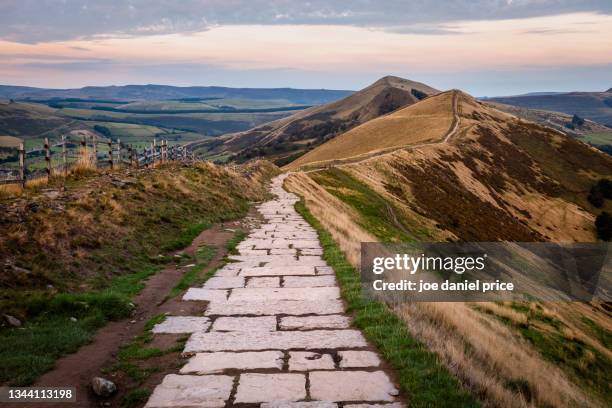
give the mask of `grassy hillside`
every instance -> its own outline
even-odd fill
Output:
[[[526,108],[562,112],[571,115],[576,114],[584,118],[608,125],[612,125],[612,92],[610,90],[603,92],[578,92],[564,93],[549,95],[529,95],[506,97],[490,98],[493,101]]]
[[[288,165],[286,169],[295,169],[306,164],[321,164],[321,162],[354,158],[364,154],[368,154],[409,145],[439,141],[451,130],[453,122],[453,92],[446,92],[426,99],[418,103],[371,120],[343,134],[316,148]]]
[[[0,239],[0,315],[9,314],[24,322],[23,328],[0,327],[0,383],[28,384],[43,372],[53,367],[55,359],[90,341],[96,330],[108,321],[129,317],[132,311],[131,298],[144,287],[144,281],[173,259],[170,254],[189,245],[196,236],[214,223],[244,216],[252,201],[262,200],[266,195],[265,182],[278,170],[267,163],[253,163],[236,171],[206,163],[194,165],[170,164],[149,170],[118,170],[110,173],[73,176],[63,185],[50,184],[44,190],[28,189],[20,196],[0,195],[0,223],[4,227]]]
[[[602,208],[593,207],[587,198],[592,187],[598,180],[612,175],[612,158],[586,145],[555,131],[501,112],[460,93],[458,104],[459,125],[456,134],[446,142],[403,148],[390,153],[374,155],[362,161],[337,162],[313,172],[292,174],[286,181],[287,188],[303,196],[307,207],[338,244],[354,267],[359,265],[359,243],[370,241],[440,241],[449,240],[482,241],[595,241],[594,217],[601,211],[612,209],[609,201]],[[542,407],[606,406],[611,397],[608,374],[612,368],[612,353],[609,348],[612,320],[606,305],[569,303],[477,303],[414,303],[397,306],[393,311],[407,323],[412,335],[428,346],[447,366],[485,405],[511,407],[537,406]],[[370,145],[375,151],[383,137],[394,137],[395,131],[388,134],[371,132],[371,138],[353,139],[361,155]],[[440,106],[432,108],[431,115],[439,113]]]
[[[395,77],[384,77],[366,88],[336,102],[308,109],[286,118],[263,125],[247,131],[227,136],[222,146],[213,146],[210,154],[216,154],[224,149],[231,152],[240,160],[256,157],[266,157],[274,159],[277,164],[283,164],[342,133],[370,120],[439,92],[424,84]]]

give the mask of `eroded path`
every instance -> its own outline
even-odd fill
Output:
[[[383,406],[387,408],[397,408],[401,406],[397,396],[398,392],[376,353],[371,349],[360,331],[351,328],[350,316],[346,315],[332,268],[321,258],[322,249],[316,233],[293,208],[298,197],[281,189],[285,175],[274,178],[271,189],[277,198],[258,207],[266,221],[238,246],[240,255],[230,257],[235,261],[222,268],[201,288],[190,288],[183,300],[205,300],[210,302],[202,316],[171,316],[154,328],[154,333],[192,333],[183,352],[192,356],[178,374],[167,375],[148,400],[147,407],[223,407],[237,404],[266,407],[336,407],[340,405],[351,407]]]

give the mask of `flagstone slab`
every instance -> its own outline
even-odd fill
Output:
[[[328,266],[316,266],[315,268],[317,276],[318,275],[335,275],[335,272],[332,267]]]
[[[259,276],[274,276],[297,275],[315,275],[315,270],[314,266],[305,265],[296,265],[296,261],[291,263],[280,266],[268,266],[268,265],[261,267],[249,268],[245,268],[240,272],[240,276],[244,277]]]
[[[318,400],[333,401],[337,402],[342,401],[394,401],[398,391],[390,380],[386,373],[382,371],[369,372],[363,371],[316,371],[309,373],[310,387],[310,394],[313,399]]]
[[[343,313],[344,309],[342,302],[338,299],[310,301],[303,300],[299,301],[293,300],[269,300],[261,299],[256,301],[234,303],[236,302],[211,302],[208,306],[205,312],[205,316],[227,315],[225,316],[246,315],[274,315],[278,314],[295,315],[300,315],[313,314],[322,315]]]
[[[162,333],[174,334],[191,333],[198,331],[205,331],[211,326],[211,321],[208,317],[185,316],[168,316],[164,321],[154,326],[152,332],[157,334]]]
[[[246,286],[248,288],[276,288],[280,287],[280,277],[252,277],[248,279]]]
[[[396,403],[380,404],[344,404],[344,407],[355,408],[404,408],[404,404],[397,402]]]
[[[306,398],[306,377],[302,374],[287,373],[271,374],[248,373],[240,375],[235,401],[235,403],[255,403],[271,401],[298,401]]]
[[[296,402],[278,401],[274,401],[276,402],[262,403],[259,408],[338,408],[337,404],[331,402],[321,401],[308,401]]]
[[[253,351],[260,350],[323,349],[356,348],[366,347],[367,343],[360,331],[348,329],[346,330],[329,330],[295,331],[253,332],[197,332],[191,335],[186,343],[184,353],[214,351]]]
[[[373,367],[378,367],[381,363],[380,359],[375,352],[367,351],[345,350],[347,351],[339,351],[338,354],[341,359],[339,364],[340,368],[350,368]]]
[[[310,352],[290,352],[289,365],[289,371],[300,371],[323,370],[331,370],[335,368],[334,362],[330,354]]]
[[[239,352],[241,353],[229,352],[199,353],[192,357],[185,366],[180,369],[180,374],[210,374],[223,372],[225,370],[244,370],[267,369],[276,369],[281,370],[283,366],[283,353],[280,351],[262,351],[258,352]]]
[[[241,276],[235,277],[218,277],[214,276],[207,280],[203,287],[209,289],[222,289],[237,288],[244,287],[245,283],[245,279]]]
[[[250,302],[262,300],[268,301],[281,300],[331,300],[340,298],[340,291],[338,287],[311,287],[306,290],[300,287],[290,288],[237,288],[232,291],[227,301],[231,303],[244,302]]]
[[[286,288],[295,288],[318,287],[333,287],[337,286],[335,276],[331,275],[324,275],[322,276],[288,276],[284,278],[283,287]]]
[[[170,374],[165,376],[161,384],[157,386],[146,404],[145,408],[194,407],[203,407],[207,408],[224,407],[226,402],[229,398],[233,385],[234,377],[223,375],[194,376]]]
[[[293,257],[297,254],[297,250],[296,249],[288,248],[273,248],[271,249],[270,250],[270,255],[288,255]]]
[[[276,316],[263,316],[261,317],[219,317],[215,319],[212,328],[213,331],[275,331],[277,326]]]
[[[281,330],[305,330],[321,328],[332,328],[341,329],[350,327],[350,319],[348,316],[340,315],[323,315],[319,316],[292,316],[282,317],[280,321],[280,326]]]
[[[227,290],[219,289],[193,288],[189,288],[183,296],[182,300],[187,301],[210,301],[222,302],[226,301],[228,292]]]

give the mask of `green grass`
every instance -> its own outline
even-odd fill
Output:
[[[209,264],[215,256],[217,252],[215,248],[210,246],[202,246],[196,252],[196,265],[188,270],[181,279],[172,289],[166,298],[171,298],[176,296],[188,288],[197,284],[203,283],[214,274],[214,270],[209,272],[204,276],[200,276],[202,272]]]
[[[406,233],[408,229],[401,223],[402,229],[392,222],[392,214],[399,214],[398,210],[380,195],[342,170],[335,168],[323,171],[312,173],[311,178],[333,195],[356,210],[360,216],[358,222],[360,226],[383,242],[414,242],[414,237]]]
[[[527,303],[514,303],[510,305],[513,310],[528,315],[527,323],[516,323],[507,318],[495,315],[499,320],[516,330],[545,358],[566,372],[573,380],[590,394],[598,397],[604,401],[612,401],[612,392],[609,386],[610,380],[609,374],[612,370],[612,361],[597,349],[575,337],[565,335],[563,331],[565,324],[561,321],[544,313],[541,306],[536,304],[536,309],[531,308]],[[611,333],[586,317],[583,320],[604,346],[609,348]],[[492,312],[478,309],[486,313]]]
[[[147,401],[148,397],[151,395],[151,391],[145,388],[137,388],[132,390],[125,395],[122,400],[121,405],[122,408],[131,408],[139,405]]]
[[[409,399],[411,407],[476,407],[480,406],[477,400],[462,388],[458,381],[444,366],[436,355],[428,350],[424,345],[412,337],[403,321],[397,316],[383,303],[366,298],[363,294],[359,275],[349,263],[331,236],[308,210],[302,200],[296,204],[296,210],[317,230],[324,252],[324,258],[334,269],[341,288],[341,292],[350,312],[354,314],[354,324],[362,331],[369,341],[375,345],[387,361],[397,372],[401,390]]]
[[[580,137],[580,140],[589,143],[597,145],[612,145],[612,131],[610,132],[606,132],[587,134]]]
[[[237,247],[240,242],[245,238],[247,234],[242,230],[237,230],[234,235],[226,244],[226,248],[228,252],[228,254],[234,255],[238,254]]]
[[[174,239],[163,246],[162,249],[165,251],[172,251],[187,247],[201,232],[210,227],[210,223],[201,222],[189,226],[183,230],[179,236]]]
[[[135,382],[140,385],[152,374],[159,371],[160,367],[155,366],[149,367],[141,362],[154,358],[181,351],[188,337],[183,337],[178,340],[175,345],[165,349],[149,346],[153,339],[152,329],[157,324],[163,322],[166,316],[163,313],[148,320],[145,324],[144,332],[126,345],[122,346],[117,356],[117,361],[110,370],[111,372],[121,371],[128,375]]]

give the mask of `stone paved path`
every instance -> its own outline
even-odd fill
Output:
[[[183,351],[192,358],[177,374],[167,375],[151,396],[146,407],[223,407],[238,404],[267,408],[286,407],[315,408],[350,407],[372,407],[399,408],[398,392],[386,372],[381,369],[379,356],[370,350],[361,332],[351,328],[350,318],[345,314],[333,270],[321,259],[322,251],[316,232],[293,208],[298,197],[281,189],[285,175],[274,178],[271,189],[278,198],[260,205],[259,210],[266,221],[238,246],[240,255],[230,257],[237,262],[227,264],[201,288],[190,288],[183,300],[205,300],[210,302],[203,316],[183,317],[169,317],[153,329],[155,333],[191,333]]]

